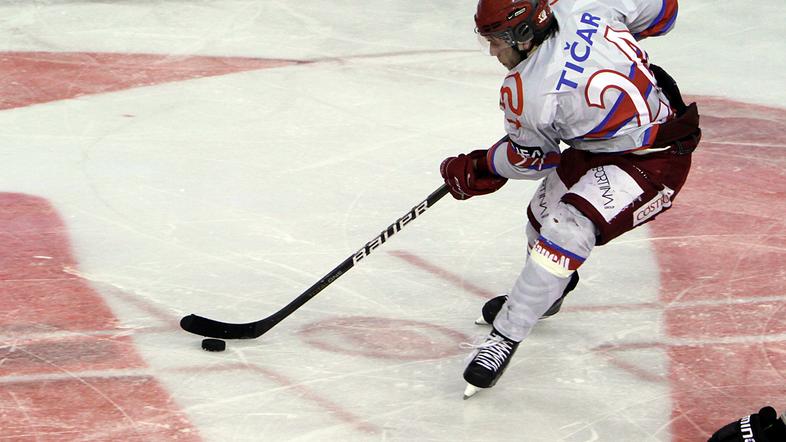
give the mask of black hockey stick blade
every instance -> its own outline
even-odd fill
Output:
[[[261,333],[257,334],[257,322],[244,323],[238,324],[221,322],[193,314],[181,318],[180,324],[181,328],[186,331],[194,334],[209,337],[223,339],[252,339],[261,335]]]
[[[201,336],[223,339],[254,339],[265,333],[304,304],[350,269],[359,261],[366,257],[399,231],[410,222],[419,216],[450,191],[448,186],[443,184],[420,203],[353,254],[348,257],[335,268],[287,305],[270,316],[257,321],[245,323],[228,323],[207,318],[193,314],[183,317],[180,322],[181,328],[186,331]]]

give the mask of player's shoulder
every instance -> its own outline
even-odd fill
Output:
[[[629,0],[558,0],[551,3],[551,7],[557,22],[560,28],[574,29],[580,27],[584,24],[595,23],[602,21],[608,23],[620,22],[622,18],[621,12],[626,7],[625,4],[632,2]]]
[[[558,95],[574,95],[582,91],[581,84],[586,81],[589,75],[599,69],[608,69],[621,62],[629,66],[629,60],[617,59],[613,53],[609,53],[609,48],[606,41],[606,34],[609,28],[625,30],[624,24],[619,21],[617,12],[606,4],[614,0],[559,0],[555,5],[562,5],[561,9],[555,10],[558,26],[556,32],[540,46],[539,64],[543,66],[540,74],[548,84],[549,92]]]

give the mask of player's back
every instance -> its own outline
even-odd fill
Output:
[[[509,73],[502,90],[501,104],[506,114],[506,128],[512,139],[522,145],[539,145],[551,150],[562,140],[574,148],[599,152],[618,152],[646,148],[655,137],[655,125],[666,120],[671,112],[666,98],[655,85],[655,80],[648,67],[647,55],[637,44],[635,33],[648,31],[661,22],[665,9],[657,11],[652,0],[641,0],[642,10],[630,10],[631,3],[623,0],[559,0],[551,6],[559,29],[541,44],[528,58]],[[523,105],[515,106],[515,95],[521,96]],[[676,18],[676,0],[673,13]]]

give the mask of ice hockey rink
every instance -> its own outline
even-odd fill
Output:
[[[496,387],[462,401],[465,343],[489,331],[472,323],[485,299],[510,289],[524,260],[524,211],[536,184],[512,181],[495,194],[461,202],[446,197],[265,335],[255,340],[229,341],[225,353],[203,352],[199,337],[180,330],[178,320],[191,312],[232,323],[258,320],[279,310],[441,185],[438,167],[444,157],[488,146],[504,133],[497,95],[506,69],[479,51],[473,30],[474,0],[125,1],[11,0],[0,3],[0,375],[0,441],[20,441],[704,441],[720,426],[769,404],[786,410],[786,114],[785,3],[781,0],[683,0],[675,29],[668,36],[642,41],[653,62],[671,71],[685,95],[699,103],[704,134],[691,174],[672,211],[594,251],[561,313],[535,328]]]

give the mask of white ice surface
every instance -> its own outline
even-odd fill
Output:
[[[655,348],[619,356],[650,376],[623,369],[594,348],[654,340],[662,328],[658,310],[568,311],[534,331],[497,387],[462,402],[464,353],[452,339],[439,343],[449,355],[411,360],[394,358],[436,333],[424,323],[470,336],[487,331],[473,324],[483,299],[389,252],[402,251],[419,257],[492,294],[509,289],[522,261],[524,210],[535,184],[511,183],[493,196],[460,203],[447,198],[261,339],[229,343],[226,353],[209,354],[198,349],[199,339],[174,328],[161,332],[143,332],[165,324],[116,294],[120,290],[166,311],[173,320],[192,312],[228,321],[252,321],[278,310],[441,184],[437,166],[445,156],[487,145],[501,136],[502,122],[496,94],[505,69],[476,50],[472,19],[475,1],[181,1],[72,2],[51,0],[0,4],[0,49],[7,51],[97,51],[324,60],[313,64],[267,69],[88,96],[0,112],[0,189],[48,198],[67,222],[82,276],[94,283],[134,338],[140,352],[206,441],[434,440],[669,441],[670,398],[668,384],[651,380],[665,374],[665,357]],[[741,1],[683,0],[677,27],[669,36],[644,42],[654,62],[668,67],[685,93],[721,96],[747,102],[780,105],[786,97],[783,34],[786,12],[783,0]],[[658,295],[658,273],[645,227],[595,251],[582,272],[582,284],[569,301],[571,307],[655,302]],[[301,330],[314,323],[353,316],[414,322],[412,342],[397,339],[395,331],[368,331],[370,338],[391,339],[388,359],[329,351],[310,345]],[[231,363],[249,364],[257,370],[225,367]],[[192,366],[217,369],[189,371]]]

